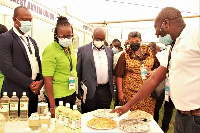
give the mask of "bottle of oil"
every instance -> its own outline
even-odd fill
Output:
[[[10,120],[13,120],[14,121],[18,119],[18,108],[19,98],[16,96],[16,92],[13,92],[13,95],[10,99]]]
[[[58,121],[57,126],[52,132],[53,133],[67,133],[67,131],[63,124],[63,121]]]
[[[73,105],[73,110],[70,116],[71,130],[72,133],[81,133],[81,114],[77,109],[77,105]]]
[[[7,95],[7,92],[5,92],[4,91],[3,96],[1,99],[1,112],[4,116],[7,122],[9,119],[9,107],[10,99]]]
[[[69,118],[72,112],[72,110],[70,108],[70,104],[68,103],[67,102],[65,108],[63,112],[64,121],[64,125],[69,133],[70,131],[71,133],[70,123],[69,122]]]
[[[29,99],[26,95],[26,92],[23,92],[23,95],[20,99],[20,120],[24,121],[28,120],[28,107]]]
[[[58,121],[63,121],[63,112],[65,108],[63,105],[63,101],[59,101],[59,105],[55,110],[55,123],[56,125],[54,126],[57,126]]]

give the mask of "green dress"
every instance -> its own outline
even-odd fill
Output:
[[[4,79],[4,76],[1,72],[0,70],[0,93],[1,91]]]

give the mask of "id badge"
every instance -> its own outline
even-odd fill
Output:
[[[75,89],[75,77],[73,76],[69,76],[69,90],[71,90]]]
[[[141,75],[142,79],[146,79],[147,72],[147,68],[143,66],[144,67],[140,67]]]
[[[168,76],[165,80],[165,101],[169,102],[169,87],[170,89],[169,80]]]

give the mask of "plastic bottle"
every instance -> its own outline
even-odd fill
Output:
[[[4,133],[5,126],[5,122],[6,120],[3,114],[1,112],[0,114],[0,133]]]
[[[63,112],[65,108],[63,105],[63,101],[59,101],[59,105],[55,110],[55,125],[56,123],[55,128],[57,125],[58,120],[59,121],[63,121],[63,115],[62,117],[63,113]]]
[[[29,99],[26,95],[26,92],[23,92],[23,95],[20,99],[20,120],[24,121],[28,120],[28,107]]]
[[[70,108],[70,104],[68,103],[67,102],[65,108],[63,112],[64,121],[64,125],[69,133],[71,130],[70,123],[69,122],[69,118],[72,112],[72,110]]]
[[[14,121],[18,119],[18,108],[19,98],[16,96],[16,92],[13,92],[13,95],[10,99],[10,120],[13,120]]]
[[[63,124],[63,121],[58,121],[57,126],[52,132],[53,133],[67,133],[67,131]]]
[[[5,92],[4,91],[3,96],[1,99],[1,112],[4,116],[7,122],[9,119],[9,107],[10,99],[7,95],[7,92]]]
[[[77,109],[77,105],[73,105],[73,110],[70,116],[70,122],[71,120],[70,124],[71,122],[70,128],[71,126],[71,132],[74,133],[81,133],[81,114]]]
[[[41,125],[41,129],[40,133],[49,133],[48,129],[48,125],[47,124],[43,124]]]

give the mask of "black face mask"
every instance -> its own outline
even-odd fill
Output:
[[[137,51],[140,47],[140,43],[132,43],[131,42],[130,47],[132,50],[133,51]]]

